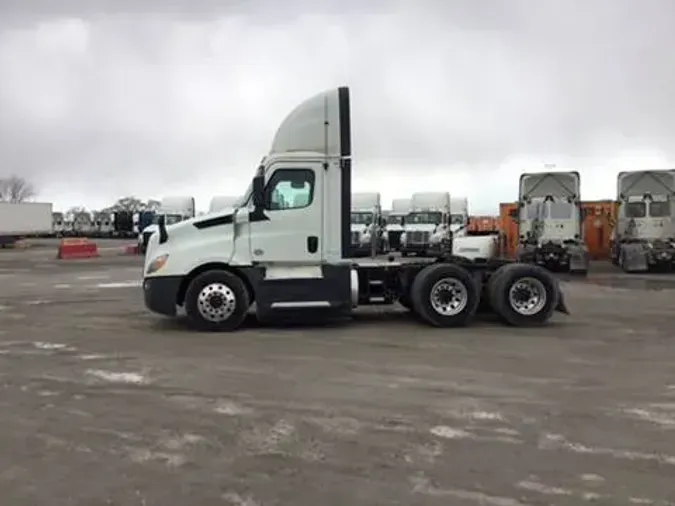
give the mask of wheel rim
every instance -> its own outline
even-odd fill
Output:
[[[444,278],[435,283],[430,292],[430,303],[433,309],[439,314],[445,316],[453,316],[459,314],[466,308],[468,301],[468,292],[466,286],[460,281],[454,278]]]
[[[206,320],[215,323],[219,323],[227,320],[234,312],[236,308],[236,297],[231,288],[224,284],[220,283],[214,283],[206,286],[199,292],[197,303],[198,310],[201,316]]]
[[[537,314],[543,309],[547,301],[547,293],[544,285],[539,279],[528,277],[517,280],[511,287],[509,293],[509,303],[514,310],[521,315],[530,316]]]

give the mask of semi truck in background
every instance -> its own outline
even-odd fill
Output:
[[[524,173],[520,177],[517,221],[519,240],[516,255],[518,261],[540,265],[552,270],[584,275],[588,272],[590,257],[583,235],[583,214],[580,198],[580,174],[575,171],[560,172]]]
[[[411,198],[397,198],[392,200],[392,210],[386,215],[385,236],[391,250],[399,251],[401,244],[401,235],[403,234],[404,230],[405,219],[410,211],[411,205]]]
[[[5,247],[9,245],[13,245],[16,241],[25,237],[50,235],[53,231],[53,222],[52,218],[53,206],[51,203],[24,202],[19,203],[0,202],[0,246]]]
[[[453,234],[458,234],[466,231],[466,229],[469,223],[469,217],[468,198],[464,197],[451,197],[450,202],[450,228]]]
[[[191,196],[174,196],[163,198],[157,212],[155,213],[153,223],[145,227],[138,235],[138,247],[143,254],[146,250],[149,239],[152,234],[157,231],[160,218],[162,218],[167,226],[195,217],[195,199]]]
[[[400,251],[403,256],[414,254],[418,256],[426,256],[430,253],[431,237],[434,233],[445,229],[450,224],[450,194],[446,192],[421,192],[412,194],[410,211],[406,217],[404,227],[404,231],[401,237],[401,244]]]
[[[381,202],[381,194],[369,192],[367,193],[353,193],[351,196],[351,242],[353,250],[355,256],[361,257],[370,255],[374,247],[377,254],[388,252],[388,246],[384,235]]]
[[[114,217],[112,213],[106,212],[94,212],[94,234],[98,237],[112,237],[114,232]]]
[[[611,255],[613,263],[626,272],[645,272],[659,268],[672,269],[675,259],[675,229],[673,221],[673,198],[675,194],[675,170],[653,170],[651,171],[631,171],[621,172],[617,178],[617,221],[613,231],[611,243]]]
[[[63,236],[66,229],[66,222],[65,218],[64,213],[60,212],[52,212],[52,233],[57,237]]]
[[[209,213],[217,212],[227,208],[233,208],[243,199],[239,196],[232,196],[220,195],[212,197],[209,207]]]
[[[138,236],[134,229],[134,213],[131,211],[116,211],[113,216],[113,220],[114,236],[121,238],[130,238]]]

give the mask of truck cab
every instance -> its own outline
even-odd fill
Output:
[[[401,246],[401,237],[404,231],[405,219],[410,211],[411,205],[411,198],[397,198],[392,200],[392,208],[386,217],[385,236],[390,248],[395,251],[399,250]]]
[[[527,173],[521,175],[517,217],[518,225],[519,243],[516,254],[519,261],[536,263],[552,270],[584,275],[587,274],[590,260],[588,250],[583,237],[583,215],[580,198],[580,175],[577,171],[557,172]]]
[[[141,222],[139,216],[139,226],[138,245],[141,252],[145,252],[150,237],[159,229],[158,225],[161,219],[167,225],[172,225],[195,217],[195,201],[194,197],[188,196],[174,196],[162,198],[158,211],[154,214],[152,223],[141,229]]]
[[[626,272],[644,272],[658,268],[671,270],[675,264],[675,234],[674,211],[672,201],[675,191],[675,170],[662,170],[660,171],[626,171],[619,174],[617,180],[617,220],[611,243],[612,261]]]
[[[352,155],[349,88],[341,87],[318,94],[293,109],[280,124],[269,151],[258,166],[244,198],[238,207],[171,224],[160,218],[157,232],[150,236],[144,261],[143,293],[146,307],[156,313],[174,317],[182,306],[192,327],[208,331],[232,331],[241,327],[254,301],[257,319],[268,323],[285,314],[349,316],[358,305],[401,303],[433,327],[455,327],[468,324],[475,315],[483,293],[498,314],[513,325],[539,325],[547,322],[554,310],[567,312],[557,280],[540,268],[501,261],[481,265],[455,261],[446,253],[434,261],[400,262],[389,256],[382,258],[354,259],[352,244]]]
[[[353,250],[353,255],[359,257],[369,256],[373,249],[373,241],[377,254],[386,253],[388,249],[385,238],[383,236],[383,229],[382,224],[383,218],[381,206],[381,197],[379,193],[353,193],[351,197],[351,214],[350,219],[351,227],[351,242]]]
[[[112,213],[102,212],[98,212],[94,214],[94,228],[98,236],[103,237],[111,237],[114,231],[113,217]]]
[[[434,233],[445,231],[450,223],[450,194],[446,192],[424,192],[413,194],[411,200],[411,209],[405,219],[404,232],[401,238],[401,246],[400,250],[403,256],[414,254],[418,256],[428,256],[431,244],[431,238]]]

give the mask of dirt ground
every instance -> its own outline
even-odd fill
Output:
[[[624,276],[597,264],[588,279],[563,283],[572,316],[558,316],[547,328],[518,330],[483,321],[463,330],[439,330],[421,326],[400,309],[361,310],[353,322],[320,327],[262,328],[251,321],[241,333],[213,335],[189,332],[182,322],[149,314],[143,306],[140,288],[141,259],[120,255],[122,243],[106,242],[99,260],[57,261],[52,246],[0,251],[0,495],[5,505],[222,505],[245,506],[280,505],[316,506],[399,505],[675,505],[675,346],[674,275]]]

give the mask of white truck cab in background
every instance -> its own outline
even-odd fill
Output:
[[[388,249],[383,239],[382,220],[381,197],[380,193],[370,192],[354,193],[351,196],[351,242],[353,250],[353,255],[358,257],[367,256],[371,254],[373,247],[373,239],[375,242],[376,253],[386,253]]]
[[[450,206],[450,229],[455,234],[459,234],[465,232],[469,222],[469,214],[468,199],[465,197],[451,197]]]
[[[411,198],[397,198],[392,200],[392,208],[386,218],[386,225],[385,236],[390,248],[393,250],[398,251],[401,245],[401,237],[404,231],[405,219],[411,208]]]
[[[519,241],[516,256],[519,261],[541,265],[555,271],[561,271],[584,275],[588,272],[590,257],[583,235],[583,213],[580,197],[580,174],[576,171],[562,171],[558,172],[525,173],[520,176],[518,227]]]
[[[611,244],[612,261],[626,272],[644,272],[657,269],[671,270],[675,265],[675,205],[672,200],[675,195],[675,170],[652,170],[650,171],[631,171],[621,172],[617,178],[617,222],[614,228]]]
[[[473,319],[483,296],[496,314],[512,325],[540,325],[549,320],[554,310],[567,312],[557,280],[542,268],[496,259],[481,264],[448,258],[401,262],[389,255],[377,258],[354,259],[351,238],[352,162],[350,96],[347,86],[320,93],[297,106],[280,124],[267,155],[261,161],[241,206],[167,226],[163,220],[149,240],[144,263],[143,293],[147,309],[173,317],[182,306],[192,327],[208,331],[233,331],[241,326],[254,301],[258,320],[270,322],[293,315],[312,316],[349,316],[358,305],[403,304],[430,325],[441,327],[465,326]],[[544,291],[527,290],[534,278]],[[541,303],[532,311],[532,299],[539,296]]]
[[[147,226],[139,232],[138,239],[138,245],[141,252],[145,252],[149,239],[158,229],[158,224],[160,219],[164,219],[166,225],[170,225],[184,221],[195,217],[195,201],[194,197],[188,196],[170,196],[162,199],[159,207],[155,215],[153,223]]]
[[[435,232],[442,232],[450,223],[450,194],[446,192],[423,192],[413,194],[411,200],[411,209],[405,220],[404,231],[401,237],[401,245],[400,250],[403,257],[414,253],[418,256],[426,256],[429,252],[431,237]]]

